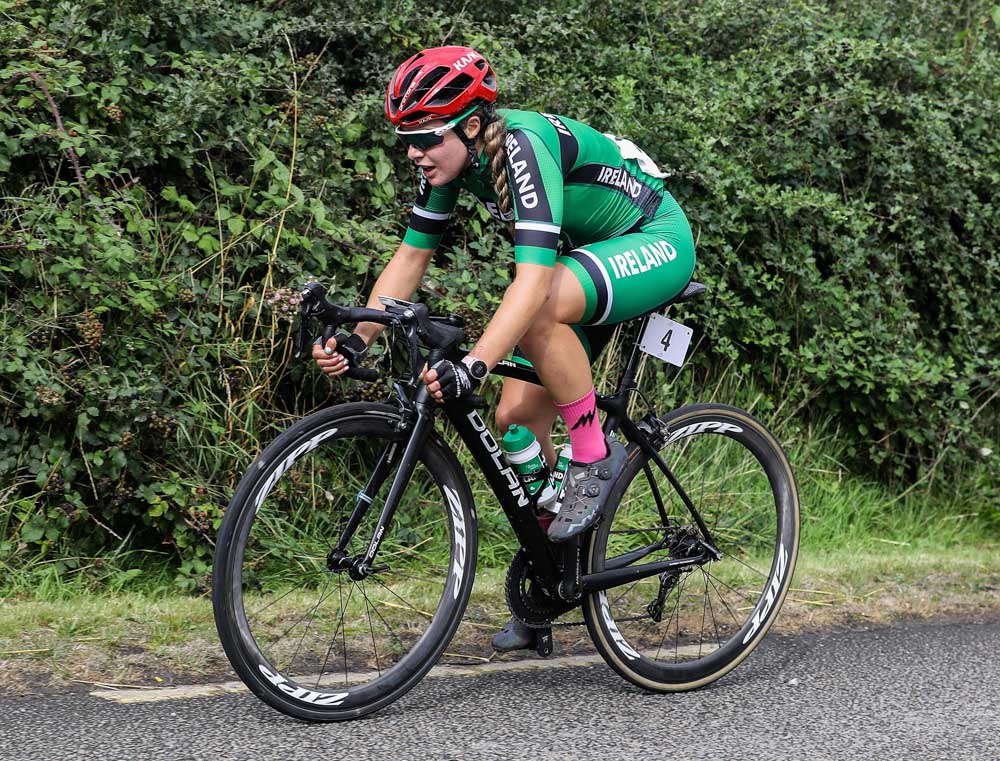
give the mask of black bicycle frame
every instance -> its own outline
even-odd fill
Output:
[[[627,415],[627,399],[636,389],[635,377],[641,350],[636,342],[616,394],[597,397],[597,406],[607,413],[603,432],[609,434],[621,429],[627,439],[639,446],[664,474],[691,513],[703,536],[704,551],[696,556],[636,565],[630,564],[663,547],[662,541],[632,552],[617,561],[612,559],[608,570],[577,578],[579,540],[559,545],[549,542],[534,514],[536,497],[529,494],[495,438],[476,408],[460,400],[439,407],[421,383],[414,396],[412,407],[403,411],[415,419],[368,550],[363,559],[363,570],[369,570],[421,451],[432,430],[437,410],[443,410],[478,463],[521,545],[530,556],[536,579],[555,594],[563,583],[562,595],[567,598],[607,589],[640,579],[701,564],[720,556],[709,531],[691,500],[642,430]],[[529,368],[504,360],[494,368],[493,374],[542,385],[538,375]],[[364,514],[371,502],[359,499],[355,511]],[[640,331],[645,328],[648,317],[641,322]],[[355,527],[360,516],[349,523]]]

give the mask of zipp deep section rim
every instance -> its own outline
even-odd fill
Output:
[[[375,465],[336,459],[336,452],[348,451],[347,439],[357,439],[350,451],[378,453],[401,436],[393,431],[399,418],[392,407],[363,403],[338,406],[307,417],[280,436],[258,458],[237,489],[223,524],[216,553],[213,595],[217,626],[227,655],[242,680],[267,704],[297,718],[325,721],[354,718],[389,704],[414,686],[441,655],[460,622],[475,577],[476,527],[468,485],[451,452],[435,436],[427,444],[374,565],[385,569],[359,582],[350,580],[357,598],[346,597],[347,572],[328,570],[324,553],[338,540],[342,523]],[[253,597],[261,610],[277,609],[313,585],[303,623],[279,611],[269,634],[280,631],[287,622],[301,640],[284,646],[287,637],[268,642],[249,602]],[[307,639],[323,628],[317,621],[335,631],[325,655],[319,646],[311,662],[300,654]],[[370,526],[382,508],[380,503],[372,506],[348,551],[356,552],[371,539]],[[265,544],[255,542],[255,528],[283,510],[302,520],[275,522]],[[408,513],[420,508],[422,516],[438,516],[427,530],[439,529],[436,540],[407,524]],[[410,602],[411,590],[436,584],[440,594],[434,606]],[[333,686],[322,670],[342,654],[343,683]],[[359,659],[350,647],[365,640],[369,626],[374,659]],[[300,578],[287,579],[283,565],[273,559],[285,549]],[[420,570],[413,558],[434,563],[429,575],[410,584],[407,577]],[[292,650],[290,666],[307,675],[308,680],[280,665]],[[318,542],[300,527],[310,521],[318,530]],[[315,499],[306,511],[299,508],[302,494]],[[429,542],[446,553],[435,559],[427,549]],[[324,609],[339,605],[340,614],[323,616]],[[341,522],[327,525],[324,509]],[[384,498],[392,478],[390,474],[379,495]],[[394,628],[394,621],[408,621],[406,628]],[[290,550],[281,543],[287,538],[296,543]],[[390,644],[378,653],[381,638]],[[356,472],[339,480],[352,466]]]
[[[593,641],[609,665],[631,682],[656,692],[695,689],[723,676],[751,653],[773,623],[790,585],[798,550],[799,512],[797,490],[787,459],[773,436],[750,414],[726,405],[692,405],[662,417],[670,432],[660,453],[713,530],[713,516],[718,518],[714,532],[725,558],[667,580],[665,586],[673,584],[662,603],[661,623],[654,622],[646,606],[657,602],[660,583],[658,577],[587,596],[583,609]],[[607,547],[611,556],[651,543],[657,537],[670,536],[672,547],[638,562],[651,562],[692,552],[693,521],[653,462],[649,463],[667,504],[668,516],[677,526],[664,531],[642,467],[645,456],[634,446],[609,498],[609,507],[599,526],[591,533],[585,556],[591,573],[604,569]],[[689,610],[697,573],[702,573],[707,604],[702,607],[701,635],[715,628],[715,641],[707,645],[685,627],[697,629],[699,623]],[[742,546],[766,547],[766,519],[761,519],[768,499],[773,500],[773,544],[763,552],[771,558],[766,567]],[[662,641],[651,640],[650,632],[663,630],[664,620],[677,631],[664,633]],[[750,592],[754,573],[760,574],[755,593]],[[711,464],[716,450],[724,453],[715,467]],[[713,605],[713,597],[723,600],[724,606]]]

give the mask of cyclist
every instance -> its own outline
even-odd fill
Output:
[[[532,364],[545,387],[507,378],[504,382],[495,420],[500,431],[515,422],[533,431],[551,468],[556,458],[550,431],[557,415],[564,417],[574,455],[565,475],[560,511],[547,530],[550,541],[563,542],[587,530],[600,516],[610,484],[624,462],[624,447],[604,435],[596,411],[594,385],[590,366],[611,335],[608,327],[647,312],[680,292],[692,278],[695,256],[690,225],[677,203],[663,187],[663,175],[649,157],[629,141],[611,137],[573,119],[547,113],[496,109],[497,85],[493,68],[478,52],[468,47],[449,46],[422,50],[399,66],[388,85],[384,110],[420,174],[417,195],[403,242],[374,285],[367,307],[381,308],[377,295],[409,299],[418,286],[440,240],[461,188],[471,191],[495,218],[513,223],[515,276],[482,336],[461,363],[442,360],[424,372],[423,380],[438,402],[471,394],[497,362],[514,352],[514,360]],[[340,334],[312,352],[323,372],[336,377],[360,360],[384,326],[362,322],[351,335]],[[534,634],[513,618],[492,641],[498,651],[531,647]]]

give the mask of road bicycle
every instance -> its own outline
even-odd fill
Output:
[[[648,413],[636,421],[629,416],[629,399],[641,393],[636,378],[642,352],[669,345],[675,324],[656,312],[706,291],[693,281],[681,294],[629,324],[631,351],[614,393],[597,395],[597,405],[605,414],[604,431],[626,444],[627,460],[612,485],[601,520],[583,535],[562,544],[550,543],[537,518],[534,501],[479,412],[486,404],[481,396],[436,404],[419,377],[425,364],[463,357],[464,323],[457,315],[431,315],[426,305],[381,297],[385,310],[330,305],[320,284],[311,283],[302,291],[299,355],[307,350],[311,319],[321,322],[323,343],[345,323],[376,322],[390,327],[390,345],[404,350],[406,367],[392,378],[388,401],[341,403],[306,416],[278,436],[254,461],[236,489],[221,525],[213,564],[213,605],[218,632],[233,669],[253,692],[274,709],[310,722],[352,719],[383,708],[411,690],[443,655],[465,615],[477,564],[477,510],[462,463],[436,423],[446,417],[490,487],[519,544],[506,576],[506,599],[515,617],[540,631],[540,652],[551,652],[550,626],[563,615],[580,608],[594,646],[617,674],[648,691],[689,691],[717,680],[741,663],[767,634],[789,589],[798,550],[799,506],[795,479],[781,446],[763,424],[746,412],[723,404],[693,404],[659,415],[647,398]],[[541,383],[532,369],[505,359],[492,374]],[[346,375],[364,382],[379,378],[376,368],[353,367]],[[384,373],[391,375],[391,352]]]

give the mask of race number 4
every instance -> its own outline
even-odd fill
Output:
[[[652,314],[640,341],[640,349],[680,368],[683,364],[693,333],[692,329],[658,314]]]

